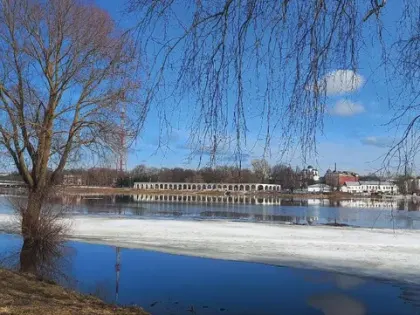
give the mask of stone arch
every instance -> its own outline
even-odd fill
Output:
[[[196,190],[197,188],[197,187],[194,183],[192,186],[192,190]]]
[[[217,189],[222,189],[222,185],[217,185]]]
[[[258,191],[263,191],[264,190],[264,186],[262,185],[258,185],[257,188]]]
[[[169,184],[169,189],[172,190],[172,184]]]
[[[187,184],[184,184],[183,187],[184,190],[187,190],[188,186]]]
[[[155,184],[155,189],[159,189],[159,185],[157,184]]]
[[[208,190],[211,190],[212,189],[212,185],[208,184],[207,187]]]
[[[216,190],[217,188],[216,184],[213,184],[212,187],[213,190]]]
[[[239,191],[243,191],[244,190],[244,186],[243,185],[239,185]]]
[[[201,185],[197,185],[197,190],[201,190]]]
[[[228,188],[229,191],[232,191],[233,189],[232,185],[229,185]]]
[[[160,189],[163,189],[164,187],[164,185],[162,184],[160,184]]]
[[[227,190],[227,185],[223,185],[223,189],[222,187],[223,190]]]
[[[250,185],[245,185],[245,191],[250,191]]]
[[[251,185],[251,190],[254,191],[256,190],[256,186],[255,185]]]
[[[238,185],[234,185],[233,187],[234,189],[232,190],[237,191],[238,191]]]

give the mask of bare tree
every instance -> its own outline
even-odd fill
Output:
[[[276,164],[271,169],[271,177],[272,182],[276,184],[280,184],[282,187],[282,189],[290,189],[293,193],[294,189],[295,189],[299,187],[299,180],[300,174],[294,170],[292,168],[290,165]]]
[[[12,160],[28,188],[28,200],[26,208],[22,210],[22,225],[23,245],[21,255],[21,270],[32,271],[35,240],[40,227],[40,215],[50,187],[54,184],[67,163],[87,154],[99,154],[113,151],[119,140],[121,111],[127,117],[124,128],[131,130],[145,116],[145,107],[138,105],[137,56],[129,36],[119,31],[108,14],[95,6],[78,0],[53,0],[49,1],[17,0],[3,0],[0,6],[0,145]],[[128,117],[137,117],[137,122],[131,121]]]
[[[31,243],[25,243],[26,248],[22,248],[19,261],[20,268],[35,275],[40,278],[54,280],[70,280],[66,274],[66,269],[69,265],[70,261],[68,256],[72,252],[65,244],[65,237],[70,227],[70,222],[62,219],[67,217],[68,213],[71,209],[67,204],[56,204],[50,199],[56,196],[55,187],[49,187],[47,192],[43,195],[44,199],[36,226],[32,226],[33,235],[30,240]],[[11,226],[12,230],[18,230],[22,227],[29,200],[22,198],[8,199],[16,215],[16,226]],[[25,251],[30,251],[30,255],[21,255]]]
[[[256,159],[251,162],[254,173],[259,182],[264,183],[268,180],[270,173],[270,166],[268,162],[264,159]]]

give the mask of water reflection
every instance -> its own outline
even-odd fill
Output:
[[[71,212],[76,215],[131,216],[159,219],[196,220],[215,220],[219,219],[282,224],[346,226],[372,228],[405,229],[420,229],[420,211],[410,211],[414,201],[406,200],[386,200],[378,201],[368,199],[358,200],[331,201],[327,199],[302,199],[260,198],[249,196],[234,197],[230,196],[209,196],[147,195],[99,195],[65,196],[55,202],[64,203],[71,204]],[[0,208],[0,212],[10,212],[4,202],[4,207]]]
[[[210,204],[242,204],[265,205],[302,206],[344,207],[345,208],[368,208],[387,209],[411,211],[420,211],[420,200],[412,198],[402,199],[375,199],[365,198],[359,199],[355,198],[346,200],[314,199],[309,198],[301,199],[297,194],[296,198],[282,198],[270,196],[262,197],[245,195],[243,196],[213,196],[168,194],[164,195],[160,194],[117,195],[102,195],[98,193],[92,193],[84,195],[62,195],[60,201],[67,204],[82,205],[80,204],[93,205],[111,205],[125,204],[133,202],[150,203],[155,202],[164,203],[187,203]]]
[[[138,202],[171,202],[178,203],[176,202],[189,203],[203,203],[242,204],[265,205],[281,205],[281,198],[269,197],[243,196],[218,196],[196,195],[147,195],[140,194],[142,195],[134,195],[133,199]]]
[[[146,218],[167,218],[188,220],[195,219],[223,219],[256,222],[283,223],[287,224],[312,225],[349,226],[373,228],[420,229],[420,212],[393,209],[398,206],[398,202],[402,202],[404,207],[408,206],[408,200],[373,201],[369,199],[364,200],[332,201],[325,199],[288,200],[279,198],[259,198],[251,196],[243,196],[239,197],[225,196],[138,195],[130,196],[98,196],[78,196],[74,205],[74,212],[78,214],[101,215],[109,215],[114,214],[126,216],[140,216]]]
[[[366,314],[366,308],[364,304],[357,300],[344,294],[331,293],[329,294],[322,294],[311,296],[308,301],[309,305],[322,311],[326,315],[362,315]]]

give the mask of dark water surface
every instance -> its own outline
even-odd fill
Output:
[[[272,266],[259,264],[208,259],[166,254],[150,251],[120,248],[119,291],[116,295],[117,279],[116,265],[117,259],[117,249],[113,247],[74,242],[68,242],[71,249],[70,263],[66,270],[74,280],[70,285],[81,292],[95,294],[108,301],[126,305],[133,304],[139,305],[153,314],[312,314],[341,315],[386,314],[394,315],[420,314],[420,287],[408,284],[354,277],[333,273]],[[0,233],[0,253],[12,252],[18,250],[21,242],[19,237]]]

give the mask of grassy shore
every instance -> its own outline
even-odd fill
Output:
[[[34,276],[22,274],[3,269],[0,269],[0,315],[19,315],[23,314],[32,315],[68,315],[72,314],[83,315],[121,314],[134,315],[144,315],[148,314],[141,309],[136,307],[118,307],[107,304],[95,297],[80,294],[57,285],[37,280]]]

